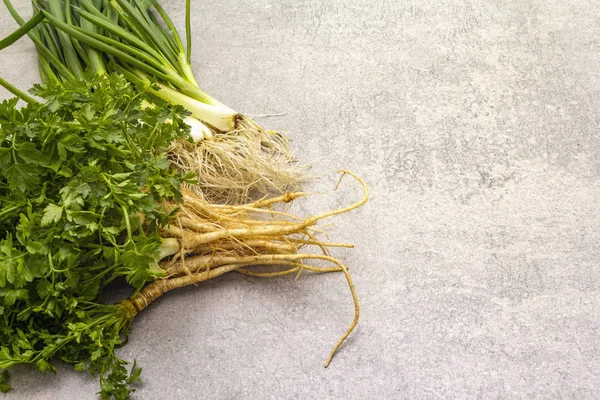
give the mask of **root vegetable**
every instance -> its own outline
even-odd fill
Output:
[[[0,353],[0,369],[6,370],[18,364],[34,364],[42,371],[53,370],[52,360],[61,359],[100,376],[102,397],[127,398],[140,374],[136,364],[130,371],[116,354],[136,315],[163,294],[176,288],[209,280],[230,272],[259,277],[283,276],[308,271],[318,273],[341,272],[345,275],[355,306],[354,319],[327,359],[326,366],[359,320],[359,306],[352,280],[345,265],[329,253],[329,247],[352,247],[319,239],[319,221],[362,207],[368,197],[367,188],[359,178],[346,170],[340,173],[352,176],[363,185],[363,198],[346,207],[303,218],[284,212],[284,206],[308,195],[303,192],[293,192],[237,205],[212,203],[183,184],[191,184],[172,163],[167,148],[175,141],[189,140],[189,129],[178,109],[145,92],[137,92],[121,75],[86,76],[86,81],[58,83],[36,87],[32,93],[47,100],[43,104],[36,101],[21,109],[16,108],[17,98],[0,104],[0,226]],[[136,292],[130,297],[112,306],[102,303],[102,291],[111,281],[123,277]],[[307,264],[316,261],[331,263],[330,267]],[[0,389],[8,389],[6,382],[0,381]]]
[[[326,367],[358,322],[360,309],[349,269],[331,254],[330,248],[353,246],[320,239],[319,221],[362,207],[368,199],[367,186],[348,170],[340,173],[354,177],[363,187],[363,199],[346,207],[307,217],[291,216],[284,207],[308,194],[286,189],[300,185],[306,172],[296,164],[284,135],[265,130],[250,119],[230,109],[200,89],[191,68],[190,1],[186,8],[186,48],[165,11],[153,0],[33,0],[34,17],[25,23],[8,0],[3,1],[21,28],[0,43],[0,50],[27,33],[34,42],[39,54],[39,70],[44,84],[35,86],[28,95],[0,78],[0,84],[29,104],[19,110],[16,98],[0,104],[0,345],[0,391],[9,390],[7,369],[19,364],[35,364],[41,372],[55,369],[51,362],[59,359],[99,376],[102,398],[127,399],[141,373],[135,362],[131,368],[117,354],[136,315],[169,290],[215,278],[230,272],[256,277],[300,276],[303,271],[318,273],[343,272],[354,302],[354,320],[328,356]],[[135,294],[115,304],[104,304],[103,290],[116,279],[125,279]],[[308,263],[329,263],[328,267]]]

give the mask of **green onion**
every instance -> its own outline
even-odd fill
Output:
[[[67,79],[76,79],[76,78],[66,65],[52,52],[48,48],[41,40],[36,30],[29,30],[28,35],[35,45],[37,50],[40,54],[40,56],[45,58],[61,75]],[[10,0],[3,0],[10,14],[21,27],[26,23],[20,16],[15,9]]]
[[[4,39],[0,41],[0,50],[1,50],[11,45],[25,35],[29,33],[29,31],[36,27],[39,23],[43,21],[44,17],[43,13],[37,12],[33,17],[14,32],[8,36]]]
[[[8,90],[10,92],[24,101],[28,103],[38,103],[38,101],[24,92],[19,89],[11,84],[7,81],[0,77],[0,86],[2,86]]]
[[[80,79],[83,77],[83,69],[72,41],[72,38],[64,32],[59,32],[58,35],[59,39],[65,59],[65,63],[73,74]],[[70,5],[68,0],[64,2],[60,0],[48,0],[48,11],[55,18],[57,22],[67,24],[67,20],[65,16],[64,6],[67,11],[67,15],[70,15]],[[50,14],[43,12],[46,17]]]
[[[23,35],[29,31],[40,53],[40,74],[44,81],[51,79],[67,80],[80,78],[83,71],[88,68],[100,74],[113,71],[128,72],[127,76],[148,86],[148,82],[156,82],[161,89],[156,94],[169,101],[187,108],[197,118],[219,131],[229,132],[237,129],[239,114],[200,89],[191,67],[191,1],[186,1],[186,32],[187,46],[184,45],[174,24],[162,7],[154,1],[140,0],[34,0],[34,8],[38,13],[36,19],[23,25],[18,34]],[[166,29],[158,20],[153,11],[163,20]],[[16,12],[11,12],[18,23],[20,18]],[[11,9],[10,0],[3,0]],[[47,23],[39,25],[45,17]]]
[[[191,30],[191,0],[186,0],[186,31],[187,53],[187,62],[190,66],[191,64],[192,43]]]

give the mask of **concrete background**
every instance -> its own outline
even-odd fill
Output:
[[[328,352],[353,318],[352,302],[342,275],[304,276],[296,283],[289,279],[247,280],[235,275],[170,294],[139,316],[122,356],[137,359],[145,373],[134,399],[597,399],[600,394],[600,212],[600,169],[598,126],[600,119],[600,3],[592,0],[399,1],[395,0],[225,0],[194,3],[195,69],[204,88],[234,108],[250,114],[287,113],[283,116],[258,119],[263,125],[287,131],[302,162],[314,162],[313,171],[323,177],[308,188],[320,194],[295,206],[300,214],[348,203],[360,193],[349,179],[338,194],[331,194],[338,168],[351,168],[369,183],[373,197],[365,208],[333,220],[332,240],[356,242],[356,249],[335,252],[351,267],[362,305],[361,324],[327,370],[321,368]],[[61,366],[59,376],[41,375],[28,368],[14,369],[10,399],[93,399],[98,381]],[[32,45],[24,40],[1,53],[0,74],[24,89],[37,79]],[[16,27],[0,6],[0,37]],[[168,12],[183,22],[183,0],[169,3]],[[28,10],[28,0],[16,0],[20,10]]]

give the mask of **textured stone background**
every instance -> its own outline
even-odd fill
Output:
[[[356,242],[356,249],[337,252],[351,267],[362,305],[360,326],[327,370],[321,368],[328,352],[352,318],[352,303],[342,275],[306,276],[299,280],[245,280],[235,274],[166,296],[138,318],[123,356],[137,359],[145,371],[135,399],[596,399],[600,390],[600,212],[600,167],[598,129],[600,118],[600,3],[592,0],[441,0],[424,2],[412,0],[225,0],[194,3],[195,68],[203,86],[233,108],[252,114],[286,113],[282,116],[259,119],[266,126],[288,131],[300,158],[323,177],[309,187],[320,194],[296,206],[298,212],[312,212],[347,203],[360,194],[349,179],[338,194],[331,194],[338,168],[350,168],[369,182],[373,198],[364,209],[333,220],[332,240]],[[35,374],[30,367],[14,369],[14,390],[5,399],[93,399],[97,380],[61,367],[59,376]],[[36,79],[33,48],[26,40],[0,54],[0,75],[25,88]],[[0,6],[0,37],[16,27]],[[182,22],[183,0],[167,5],[174,17]],[[17,0],[20,10],[28,11],[28,0]]]

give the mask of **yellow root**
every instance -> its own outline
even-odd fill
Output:
[[[183,208],[188,214],[196,214],[196,219],[203,220],[203,218],[210,217],[214,220],[209,223],[220,225],[219,229],[200,234],[190,234],[172,227],[168,229],[168,234],[172,234],[176,237],[184,238],[187,249],[194,249],[208,243],[213,243],[223,239],[234,238],[241,238],[261,236],[288,235],[304,232],[310,227],[323,219],[351,211],[365,204],[368,199],[368,190],[365,184],[360,179],[350,172],[344,171],[344,174],[349,174],[359,180],[363,185],[364,195],[361,200],[349,206],[340,209],[327,212],[311,217],[309,217],[299,222],[292,222],[283,220],[275,221],[269,221],[269,223],[255,226],[255,220],[250,224],[247,223],[246,218],[228,218],[205,209],[206,204],[203,204],[201,209],[195,209],[196,203],[186,203]],[[250,208],[245,211],[249,214],[256,209]],[[229,219],[233,223],[227,223]]]
[[[237,265],[223,266],[210,270],[168,279],[162,279],[152,282],[138,293],[127,300],[125,300],[133,305],[138,313],[150,305],[154,301],[167,292],[174,289],[208,280],[213,279],[224,274],[235,270],[239,268],[238,264]]]
[[[296,274],[296,280],[302,271],[322,272],[344,272],[354,302],[355,316],[350,326],[334,347],[325,364],[326,368],[341,345],[354,329],[360,316],[360,309],[354,285],[345,265],[329,254],[329,247],[353,247],[347,244],[322,242],[315,237],[317,223],[326,218],[351,211],[363,205],[368,199],[368,190],[365,183],[349,171],[342,171],[343,175],[349,174],[359,181],[363,188],[363,196],[361,200],[349,206],[303,219],[280,212],[271,214],[269,219],[260,219],[265,208],[290,201],[305,195],[304,193],[293,193],[277,197],[277,201],[263,199],[253,203],[236,206],[211,204],[189,192],[184,193],[184,203],[178,211],[177,225],[168,226],[163,233],[164,237],[179,240],[181,253],[169,260],[163,261],[160,266],[165,270],[167,277],[150,284],[126,302],[128,307],[133,307],[139,312],[164,293],[178,287],[197,283],[217,277],[226,273],[235,271],[245,275],[259,277],[272,277]],[[320,260],[332,263],[333,267],[327,268],[305,265],[304,260]],[[318,247],[324,254],[298,253],[299,249],[308,246]],[[266,272],[251,271],[251,267],[268,266],[276,269]],[[174,205],[165,204],[165,209],[172,209]]]

